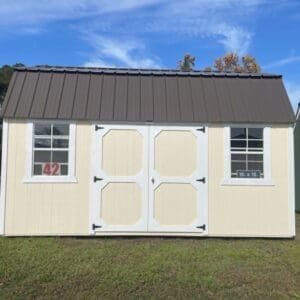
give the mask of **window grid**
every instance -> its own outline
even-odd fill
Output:
[[[33,164],[32,175],[49,176],[61,176],[68,175],[69,171],[69,148],[70,146],[69,135],[54,135],[53,133],[53,129],[56,125],[57,124],[49,123],[36,123],[33,127]],[[39,166],[40,167],[42,168],[43,164],[47,163],[48,162],[43,162],[35,161],[35,157],[36,151],[43,152],[50,152],[50,159],[49,163],[53,164],[53,157],[54,151],[57,152],[61,151],[62,152],[67,152],[67,162],[57,162],[59,163],[61,167],[67,167],[67,174],[50,175],[40,174],[35,174],[35,167]],[[35,131],[36,125],[45,126],[50,126],[50,134],[42,134],[44,135],[35,134]],[[35,146],[36,142],[36,140],[50,140],[50,147],[46,146],[47,147],[37,147]],[[54,140],[62,140],[67,141],[68,147],[54,147]],[[70,130],[69,125],[70,124],[62,124],[68,126],[68,131]]]
[[[256,128],[261,130],[262,138],[249,138],[249,128],[240,128],[245,130],[245,138],[234,138],[230,137],[230,147],[231,169],[231,178],[239,178],[238,173],[239,169],[233,170],[233,165],[240,164],[240,171],[260,171],[260,178],[264,178],[264,155],[263,151],[264,149],[263,132],[263,128]],[[245,147],[233,147],[231,143],[236,141],[244,143]],[[262,147],[250,147],[251,142],[261,143]],[[251,167],[251,163],[253,165],[257,165],[257,170]],[[238,156],[240,156],[240,159],[234,159]],[[255,157],[256,155],[256,159],[252,159]],[[244,168],[241,167],[244,165]]]

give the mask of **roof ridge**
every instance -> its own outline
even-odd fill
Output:
[[[199,70],[194,70],[186,72],[176,69],[159,69],[125,68],[107,68],[91,67],[59,66],[38,65],[30,67],[17,67],[14,69],[18,71],[41,72],[53,72],[88,73],[103,74],[107,74],[148,75],[166,75],[191,76],[214,77],[228,77],[251,78],[282,78],[282,75],[267,73],[250,73],[245,72],[241,73],[231,72],[211,71]]]

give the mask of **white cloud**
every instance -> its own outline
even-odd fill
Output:
[[[247,27],[247,22],[253,22],[256,16],[256,9],[267,0],[185,0],[124,0],[120,1],[106,0],[18,0],[12,1],[0,0],[0,32],[19,33],[41,33],[47,25],[55,22],[69,20],[79,28],[95,32],[100,36],[106,36],[110,33],[109,45],[110,57],[129,66],[142,66],[149,67],[158,65],[156,59],[140,56],[137,61],[135,53],[140,49],[135,44],[132,49],[128,43],[124,43],[124,36],[130,35],[134,40],[146,34],[165,35],[169,40],[171,33],[180,38],[193,37],[199,40],[204,37],[212,39],[223,46],[225,51],[232,51],[242,54],[248,52],[251,45],[253,34]],[[100,54],[90,58],[89,63],[96,63],[100,59],[104,64],[103,57],[108,57],[106,52],[98,47]],[[124,44],[114,43],[116,37]],[[104,47],[105,43],[99,43]]]
[[[139,41],[131,39],[132,40],[126,39],[127,40],[107,38],[97,34],[93,33],[87,34],[86,32],[85,38],[90,44],[94,48],[94,52],[91,57],[88,61],[83,64],[86,66],[109,67],[119,65],[124,67],[139,68],[161,68],[160,64],[157,58],[145,56],[145,46]]]
[[[216,34],[220,35],[222,37],[217,41],[222,44],[223,44],[226,51],[231,52],[235,52],[239,54],[240,55],[246,54],[250,46],[250,45],[252,38],[252,34],[243,29],[236,26],[232,26],[225,24],[215,27],[214,29]]]
[[[292,55],[278,60],[270,63],[263,66],[264,69],[269,69],[277,67],[281,67],[292,63],[300,62],[300,55],[298,56],[296,56]]]
[[[292,81],[285,80],[285,84],[286,86],[287,92],[291,101],[293,107],[295,111],[296,111],[298,103],[300,102],[300,84],[296,84],[295,82],[290,82]]]

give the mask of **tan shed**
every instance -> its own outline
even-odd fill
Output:
[[[295,227],[293,133],[294,114],[280,76],[268,74],[244,74],[203,72],[197,71],[114,69],[50,67],[16,68],[11,81],[2,109],[3,125],[3,139],[0,212],[0,233],[7,236],[56,235],[148,235],[266,237],[295,237]]]

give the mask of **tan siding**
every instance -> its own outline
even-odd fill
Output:
[[[210,235],[269,236],[289,235],[291,216],[289,212],[288,187],[288,131],[287,127],[273,127],[271,130],[271,155],[272,179],[275,185],[273,186],[225,186],[221,184],[224,177],[224,129],[221,127],[211,127],[209,130],[209,233]]]
[[[89,188],[90,172],[90,136],[91,126],[83,123],[78,124],[76,130],[76,173],[77,183],[24,183],[26,164],[26,145],[27,127],[25,122],[18,122],[14,121],[9,123],[8,155],[7,188],[5,231],[6,235],[32,235],[37,234],[41,235],[64,234],[88,234],[88,228]]]

